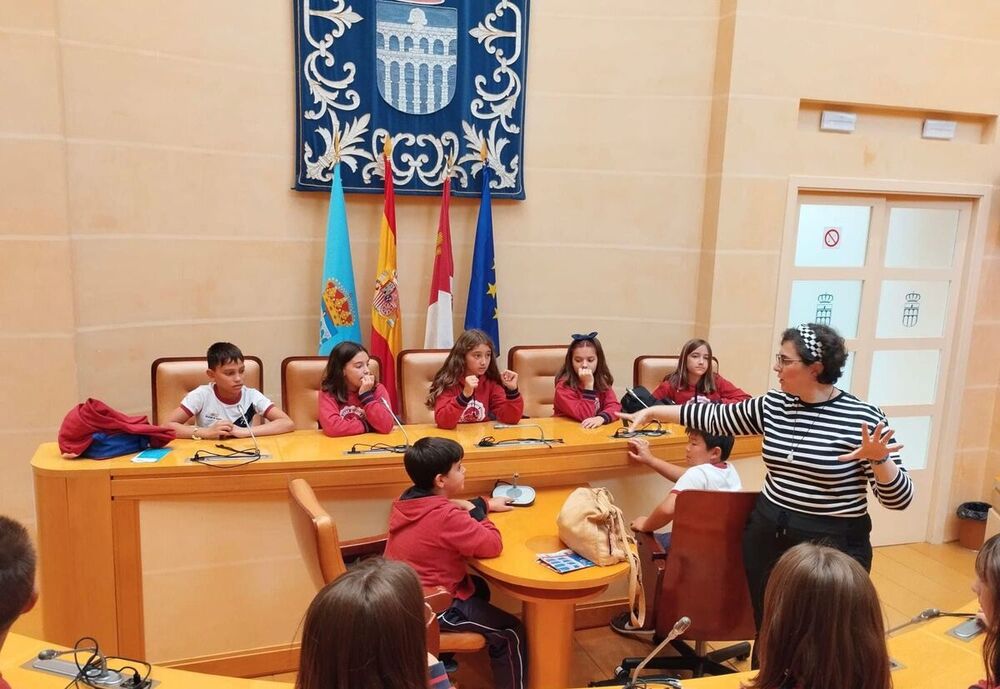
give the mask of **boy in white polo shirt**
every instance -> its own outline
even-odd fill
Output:
[[[641,532],[653,532],[669,524],[674,519],[677,494],[685,490],[738,491],[742,489],[740,477],[733,466],[728,461],[735,439],[731,436],[716,436],[688,428],[688,440],[685,457],[688,466],[683,468],[656,458],[652,455],[648,441],[643,438],[633,438],[629,440],[629,457],[634,460],[651,468],[665,478],[675,483],[666,498],[647,515],[638,517],[631,522],[631,529]],[[652,625],[642,629],[635,629],[629,626],[629,613],[625,612],[614,617],[610,624],[614,630],[626,635],[647,636],[652,632]],[[670,551],[671,532],[652,534],[664,549]]]
[[[257,414],[268,422],[256,428],[253,435],[260,436],[286,433],[294,430],[294,422],[259,391],[243,385],[243,376],[245,371],[244,356],[239,348],[229,342],[216,342],[208,349],[207,356],[209,383],[190,391],[166,420],[166,425],[176,432],[178,438],[209,439],[241,438],[250,437],[249,427]],[[186,423],[194,415],[196,424],[192,426]]]
[[[742,489],[741,479],[735,469],[728,461],[734,442],[733,436],[717,436],[689,429],[685,457],[688,468],[682,468],[654,457],[650,451],[648,441],[642,438],[629,439],[629,458],[649,467],[675,484],[668,495],[649,515],[637,517],[630,525],[633,530],[643,532],[654,532],[673,521],[677,494],[685,490],[737,491]],[[670,549],[670,532],[653,534],[665,549]]]

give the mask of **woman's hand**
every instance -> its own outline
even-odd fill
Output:
[[[889,444],[894,434],[894,430],[887,428],[885,422],[879,422],[871,434],[868,425],[865,421],[862,425],[861,444],[854,451],[838,457],[839,461],[844,462],[863,460],[876,461],[884,459],[893,453],[905,447],[900,443]]]
[[[584,419],[581,423],[581,426],[586,429],[590,429],[597,428],[604,425],[605,421],[603,417],[599,416],[595,416]]]
[[[652,419],[652,409],[645,408],[633,413],[619,413],[619,417],[626,426],[630,426],[634,430],[639,429],[648,424]]]

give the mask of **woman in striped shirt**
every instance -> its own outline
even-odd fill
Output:
[[[652,420],[677,423],[718,435],[763,435],[762,456],[767,469],[762,492],[743,535],[744,560],[758,631],[761,625],[764,593],[770,570],[785,551],[801,542],[822,543],[847,553],[870,572],[872,556],[866,494],[868,486],[882,506],[901,511],[912,501],[913,487],[897,452],[903,446],[895,442],[883,411],[835,387],[847,358],[845,342],[831,327],[815,324],[805,324],[784,331],[774,366],[781,388],[739,403],[724,405],[657,406],[623,417],[640,426]]]

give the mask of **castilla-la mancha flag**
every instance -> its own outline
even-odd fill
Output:
[[[453,322],[453,290],[454,268],[449,216],[450,196],[450,178],[446,177],[444,182],[432,277],[430,287],[429,303],[427,312],[424,347],[429,348],[450,348],[454,345]]]
[[[384,207],[380,230],[379,251],[372,307],[371,355],[379,360],[380,368],[380,382],[385,386],[393,410],[399,412],[395,373],[396,358],[401,349],[402,332],[401,313],[397,275],[396,244],[396,226],[393,181],[391,162],[391,137],[387,137],[383,159],[385,172]]]

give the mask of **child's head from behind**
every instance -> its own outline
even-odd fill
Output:
[[[243,377],[245,370],[244,355],[238,347],[228,342],[217,342],[210,346],[207,352],[208,377],[226,397],[239,396],[243,386]]]
[[[35,586],[36,553],[26,530],[21,524],[7,517],[0,516],[0,634],[6,631],[21,614],[31,609],[37,599],[37,592]]]
[[[715,435],[689,428],[687,432],[688,438],[685,458],[689,466],[694,466],[707,463],[720,463],[728,460],[734,444],[734,437],[726,435]]]
[[[369,368],[368,364],[370,357],[366,349],[360,344],[349,341],[344,341],[339,343],[331,350],[323,376],[322,385],[322,390],[333,396],[341,403],[346,402],[348,392],[358,392],[364,376],[369,374]]]
[[[461,462],[464,452],[462,446],[454,440],[437,437],[427,437],[417,440],[404,456],[404,465],[407,473],[417,488],[427,491],[431,491],[448,497],[461,493],[464,488],[465,469]]]
[[[984,543],[977,556],[975,564],[976,579],[973,586],[986,620],[987,634],[983,646],[983,654],[986,665],[988,685],[995,686],[1000,676],[1000,611],[997,606],[1000,599],[1000,535],[995,535]]]
[[[429,617],[418,578],[409,566],[401,562],[373,558],[359,563],[319,592],[308,609],[304,624],[297,689],[427,689],[426,628]]]
[[[763,621],[759,637],[760,649],[760,673],[752,685],[762,689],[777,687],[790,678],[796,686],[823,689],[854,687],[861,689],[886,689],[890,686],[889,661],[884,636],[883,616],[875,589],[866,571],[851,557],[835,549],[810,543],[802,543],[788,550],[780,559],[770,574],[765,595]]]
[[[607,365],[602,345],[597,337],[597,332],[586,335],[573,335],[573,339],[567,349],[566,356],[562,366],[556,376],[556,382],[565,379],[569,387],[580,388],[580,371],[585,368],[593,374],[594,380],[594,389],[600,391],[610,388],[613,384],[614,380]]]
[[[437,398],[444,390],[464,381],[467,376],[472,375],[483,376],[496,382],[501,382],[499,369],[495,360],[495,354],[491,338],[483,330],[471,329],[465,331],[457,338],[444,363],[433,378],[427,400],[427,407],[432,409]]]

